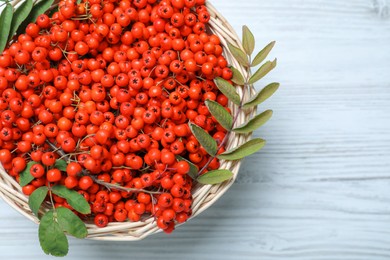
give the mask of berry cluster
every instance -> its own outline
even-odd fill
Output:
[[[34,179],[22,189],[27,196],[40,186],[61,184],[82,194],[91,205],[92,213],[96,225],[102,228],[112,221],[139,221],[142,216],[154,215],[159,227],[167,232],[172,232],[175,224],[185,222],[191,214],[193,181],[188,174],[191,162],[198,167],[200,174],[219,168],[219,161],[206,153],[190,130],[187,122],[193,122],[208,132],[220,146],[219,153],[225,151],[221,144],[227,132],[211,115],[204,101],[213,100],[227,108],[228,99],[217,88],[213,80],[217,76],[230,81],[233,74],[222,54],[223,50],[218,37],[207,32],[207,25],[210,15],[205,5],[205,0],[85,0],[78,3],[74,0],[62,0],[51,17],[45,14],[39,15],[35,23],[28,24],[25,33],[18,36],[0,56],[0,161],[9,174],[17,179],[30,161],[35,162],[29,170]],[[55,205],[71,208],[64,198],[53,195]],[[59,159],[67,160],[66,172],[54,166]],[[177,160],[178,154],[189,161]]]

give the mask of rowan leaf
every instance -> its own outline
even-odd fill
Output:
[[[195,124],[191,123],[189,123],[189,126],[191,131],[197,140],[203,147],[209,155],[214,156],[216,155],[217,151],[217,144],[213,137],[208,134],[205,130]]]
[[[221,183],[232,178],[233,177],[233,173],[231,171],[224,169],[220,170],[216,170],[210,171],[204,174],[199,176],[197,179],[198,182],[202,184],[209,184],[211,185]]]
[[[205,103],[207,107],[210,112],[220,124],[223,127],[227,130],[231,130],[233,125],[233,118],[232,116],[223,106],[216,102],[211,100],[206,100]]]
[[[0,53],[2,53],[4,49],[7,44],[8,40],[8,36],[10,32],[12,20],[13,18],[13,8],[11,4],[7,3],[5,7],[1,13],[0,18]]]
[[[264,58],[266,58],[273,48],[275,44],[275,41],[274,41],[270,43],[265,47],[256,55],[251,64],[252,67],[254,67],[258,65],[266,59]]]
[[[255,46],[255,39],[253,34],[250,30],[246,25],[244,25],[242,30],[243,34],[243,47],[246,52],[246,54],[250,55],[253,53]]]
[[[252,132],[257,129],[263,125],[271,118],[273,113],[272,110],[268,110],[256,116],[247,122],[242,125],[237,127],[232,130],[235,132],[244,134]]]
[[[233,67],[231,67],[232,73],[233,71],[233,76],[231,80],[236,84],[241,86],[245,84],[245,80],[241,72],[235,68]]]
[[[63,231],[67,232],[69,234],[77,238],[85,238],[88,234],[88,232],[85,223],[76,215],[69,209],[64,207],[59,207],[55,210],[57,211],[57,216],[58,222]]]
[[[198,172],[199,170],[197,166],[196,166],[191,162],[185,158],[181,156],[177,155],[176,156],[177,160],[180,161],[187,161],[185,162],[189,163],[190,169],[188,173],[188,174],[192,179],[196,180],[198,176]]]
[[[56,185],[52,187],[52,192],[57,195],[67,200],[68,204],[75,210],[81,213],[82,214],[89,214],[91,211],[89,203],[86,200],[83,196],[76,191],[75,190],[71,190],[61,185]]]
[[[231,53],[236,60],[243,66],[244,66],[248,67],[249,63],[249,60],[247,54],[241,49],[229,43],[228,44],[228,48]]]
[[[33,1],[31,0],[27,0],[23,2],[22,3],[15,11],[12,20],[10,32],[8,38],[9,41],[13,36],[19,27],[26,18],[27,18],[31,11],[33,6]]]
[[[228,160],[238,160],[248,156],[258,151],[262,148],[263,148],[266,142],[265,140],[258,138],[249,141],[245,143],[240,146],[225,152],[219,155],[218,156],[219,159]]]
[[[277,63],[277,59],[273,60],[275,61],[268,61],[259,68],[252,76],[249,80],[249,83],[252,84],[256,83],[258,81],[266,75],[272,70],[276,67]]]
[[[25,169],[21,172],[20,171],[19,177],[20,175],[19,183],[20,181],[20,186],[24,187],[25,186],[31,182],[33,179],[34,181],[34,177],[31,175],[30,170],[33,165],[38,164],[38,163],[34,161],[29,161],[31,162],[28,162]]]
[[[34,214],[35,215],[38,217],[38,213],[39,209],[40,208],[48,193],[48,187],[46,186],[42,186],[38,188],[29,196],[29,200],[28,203],[31,210]]]
[[[221,92],[231,101],[235,104],[238,105],[240,104],[240,97],[236,91],[234,86],[227,81],[222,78],[218,77],[215,80],[216,85]]]
[[[54,167],[61,171],[62,171],[66,172],[67,164],[67,162],[65,160],[61,159],[60,160],[56,160]]]
[[[265,87],[259,92],[255,95],[243,105],[243,108],[246,109],[253,107],[260,104],[266,100],[274,94],[278,89],[280,85],[279,83],[271,83]]]
[[[38,235],[39,237],[40,244],[43,250],[46,254],[60,257],[62,256],[66,256],[69,250],[69,246],[67,238],[57,221],[56,214],[53,209],[44,214],[40,222]]]

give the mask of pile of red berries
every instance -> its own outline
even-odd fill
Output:
[[[185,222],[191,214],[193,181],[188,174],[190,167],[189,162],[176,160],[179,155],[196,165],[202,173],[219,168],[219,160],[209,156],[190,131],[188,122],[192,122],[203,128],[220,144],[227,132],[209,113],[204,101],[213,99],[226,108],[228,100],[217,88],[213,80],[217,76],[230,81],[232,72],[223,56],[219,38],[207,32],[207,26],[210,16],[203,0],[85,0],[78,4],[75,0],[62,0],[51,17],[45,14],[40,15],[35,22],[28,25],[25,33],[18,36],[0,56],[0,161],[9,174],[18,180],[30,160],[36,162],[29,170],[34,179],[22,189],[27,196],[43,185],[51,186],[61,184],[82,194],[91,205],[92,215],[83,217],[93,217],[97,226],[103,227],[112,221],[138,221],[144,216],[155,216],[158,226],[168,232],[173,231],[175,223]],[[56,207],[61,206],[71,208],[63,198],[53,195]],[[67,160],[66,171],[62,171],[54,166],[59,159]],[[115,185],[133,190],[114,189]]]

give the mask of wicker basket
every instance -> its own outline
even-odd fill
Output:
[[[98,240],[125,241],[129,241],[140,240],[150,235],[162,231],[158,227],[152,216],[143,221],[133,222],[110,223],[106,228],[99,228],[92,224],[87,222],[88,234],[87,238]],[[220,169],[228,169],[234,173],[234,177],[228,181],[217,185],[202,185],[198,184],[194,187],[192,208],[193,212],[191,218],[196,216],[208,208],[214,203],[226,192],[236,179],[241,163],[240,161],[222,161]],[[236,68],[246,77],[247,75],[246,69],[241,66],[234,58],[227,48],[227,42],[242,48],[242,44],[234,30],[224,17],[207,1],[207,6],[211,16],[208,29],[213,33],[219,36],[224,49],[224,55],[230,64]],[[39,220],[31,211],[28,204],[28,197],[23,194],[20,185],[10,176],[6,172],[0,164],[0,197],[11,206],[27,218],[38,224]],[[248,141],[252,136],[232,133],[227,143],[227,150],[231,148],[236,147]],[[246,122],[256,114],[256,106],[254,109],[240,113],[236,122],[236,126]],[[250,93],[241,86],[237,86],[237,91],[242,99],[246,100],[255,92],[252,85]],[[236,113],[237,107],[230,102],[230,107],[233,113]]]

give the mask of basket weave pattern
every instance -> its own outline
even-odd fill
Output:
[[[131,241],[143,239],[149,235],[162,231],[157,226],[156,222],[152,216],[146,219],[138,222],[118,222],[110,223],[106,228],[99,228],[91,223],[87,223],[88,235],[88,239],[120,241]],[[192,218],[204,211],[214,203],[226,192],[236,179],[240,166],[241,161],[221,161],[221,169],[228,169],[234,173],[234,177],[226,182],[215,185],[203,185],[199,184],[195,185],[193,192]],[[221,44],[224,48],[224,55],[228,62],[242,73],[244,77],[247,77],[246,69],[237,62],[227,48],[227,42],[242,48],[242,44],[234,30],[224,17],[207,1],[206,4],[211,17],[208,28],[213,33],[220,37]],[[27,218],[38,224],[39,220],[31,211],[28,204],[28,197],[23,194],[20,186],[13,177],[9,176],[0,164],[0,197],[11,206]],[[246,142],[250,139],[251,135],[244,135],[231,133],[228,140],[226,150],[236,147]],[[236,120],[236,125],[242,124],[248,121],[256,112],[256,108],[248,111],[241,111]],[[242,100],[246,100],[255,92],[251,85],[251,92],[245,91],[243,87],[237,85],[237,90]],[[234,115],[238,108],[230,102],[230,107]],[[49,209],[50,205],[43,205]]]

